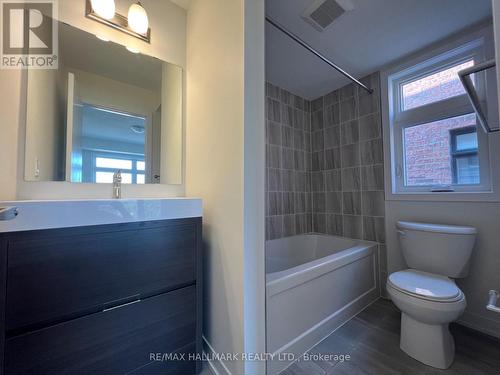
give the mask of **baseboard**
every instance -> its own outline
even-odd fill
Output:
[[[308,351],[322,341],[332,333],[343,325],[364,309],[375,301],[380,298],[380,291],[375,287],[359,296],[348,304],[308,330],[292,341],[271,354],[277,358],[280,353],[300,353],[300,355]],[[267,375],[275,375],[290,366],[294,362],[278,361],[269,360],[267,364]]]
[[[477,314],[471,313],[466,311],[460,318],[457,323],[465,326],[472,329],[500,339],[500,321],[493,320],[482,316]]]
[[[203,345],[204,357],[208,358],[207,362],[212,372],[216,375],[232,375],[232,374],[225,364],[218,358],[217,353],[204,335],[203,338]]]

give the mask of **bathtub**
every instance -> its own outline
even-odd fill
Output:
[[[268,361],[268,375],[277,374],[288,366],[296,359],[380,296],[378,276],[378,248],[376,243],[334,236],[312,235],[302,235],[267,241],[266,246],[266,306],[267,352],[272,354],[273,359]]]

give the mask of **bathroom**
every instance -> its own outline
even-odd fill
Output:
[[[500,260],[498,233],[500,210],[500,140],[497,60],[500,55],[500,1],[494,0],[141,0],[2,0],[0,79],[0,374],[352,374],[500,374]]]

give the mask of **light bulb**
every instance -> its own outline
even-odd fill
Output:
[[[131,5],[128,12],[128,24],[131,29],[136,32],[140,34],[146,34],[149,28],[149,24],[148,17],[146,11],[139,2]]]
[[[115,1],[113,0],[91,0],[92,9],[94,10],[96,14],[103,18],[108,20],[112,19],[115,15]]]

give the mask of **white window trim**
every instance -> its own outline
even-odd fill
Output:
[[[494,158],[490,153],[500,149],[500,135],[495,133],[488,136],[478,127],[478,139],[482,173],[481,185],[461,186],[454,186],[454,192],[431,192],[429,186],[407,189],[401,188],[394,177],[398,163],[394,160],[398,154],[402,156],[401,150],[397,150],[394,136],[403,137],[400,133],[396,135],[393,120],[392,110],[395,103],[390,103],[389,97],[392,97],[392,86],[390,82],[399,74],[404,75],[425,61],[431,61],[450,51],[460,52],[460,47],[467,45],[474,46],[474,41],[483,40],[483,45],[480,52],[480,60],[494,57],[494,48],[492,28],[491,23],[475,31],[469,31],[464,35],[460,35],[430,47],[386,69],[381,72],[381,89],[385,182],[385,190],[386,200],[446,201],[500,201],[500,157]],[[453,115],[457,115],[456,109],[460,105],[462,114],[473,113],[469,100],[464,95],[440,101],[438,106],[431,104],[422,112],[422,107],[405,111],[404,116],[417,116],[417,110],[420,123],[424,122],[426,116],[433,121],[437,117],[447,118],[448,108],[454,108]],[[478,78],[477,86],[479,91],[485,93],[482,98],[488,97],[488,118],[493,123],[498,122],[498,113],[497,96],[495,88],[486,83],[496,79],[494,70],[487,71],[486,82]],[[474,48],[468,50],[477,53]]]
[[[402,106],[401,97],[399,93],[400,87],[407,82],[411,82],[447,68],[472,59],[479,63],[485,60],[484,43],[484,36],[454,48],[450,47],[450,49],[429,59],[416,59],[416,64],[388,77],[388,98],[393,99],[389,103],[392,148],[391,148],[393,169],[392,174],[392,190],[394,194],[419,193],[423,194],[427,193],[431,194],[435,186],[428,185],[416,186],[405,186],[405,180],[403,138],[403,132],[408,128],[418,125],[442,120],[468,114],[475,113],[466,94],[445,99],[429,104],[404,111],[400,110]],[[480,183],[475,185],[455,185],[451,188],[456,192],[492,191],[489,176],[488,137],[478,128],[478,138],[481,179]],[[483,75],[476,75],[476,88],[480,97],[485,99]]]

